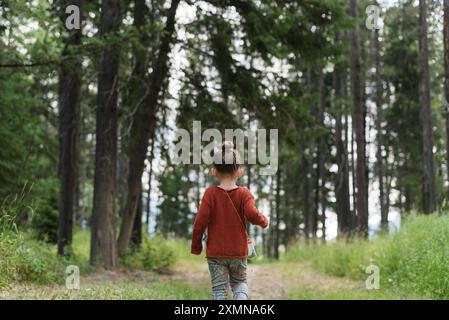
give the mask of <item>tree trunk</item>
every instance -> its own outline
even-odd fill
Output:
[[[276,179],[276,194],[275,199],[276,205],[275,203],[276,208],[275,231],[274,245],[274,249],[275,259],[278,260],[279,258],[280,233],[280,223],[281,219],[280,208],[280,200],[281,178],[281,170],[279,169],[277,170]]]
[[[420,74],[419,89],[420,111],[420,117],[422,128],[422,154],[423,176],[422,203],[423,210],[426,214],[436,211],[436,201],[435,178],[433,152],[432,111],[431,113],[430,81],[428,55],[427,22],[427,5],[426,0],[419,0],[419,56]]]
[[[314,211],[311,220],[311,232],[314,239],[317,237],[318,225],[318,221],[324,222],[323,216],[325,208],[325,167],[324,169],[325,161],[325,136],[321,132],[316,140],[316,157],[315,164],[316,162],[315,179],[315,196]],[[324,110],[325,106],[324,83],[324,78],[323,69],[319,69],[318,84],[319,99],[316,117],[316,123],[319,128],[324,128]]]
[[[132,126],[131,133],[129,150],[130,164],[130,169],[128,183],[128,191],[125,214],[123,218],[118,241],[119,254],[125,254],[128,248],[131,235],[133,222],[135,218],[137,203],[141,186],[141,178],[143,173],[145,160],[150,139],[156,124],[156,116],[158,101],[163,84],[168,72],[168,63],[170,46],[175,27],[175,19],[176,13],[180,0],[172,0],[171,6],[168,12],[166,26],[160,44],[158,55],[153,64],[149,90],[141,107],[137,109]]]
[[[135,219],[133,226],[133,228],[131,238],[132,247],[136,248],[140,246],[142,242],[142,221],[143,213],[142,196],[141,196],[138,203]]]
[[[335,68],[334,76],[335,98],[337,107],[335,111],[336,127],[335,126],[336,131],[335,135],[336,141],[336,159],[338,167],[336,178],[335,192],[336,196],[336,209],[338,224],[338,237],[344,237],[350,234],[352,222],[351,221],[350,195],[349,188],[349,163],[347,145],[348,145],[347,136],[343,131],[342,116],[343,113],[346,108],[343,104],[343,100],[345,97],[345,91],[344,86],[346,85],[345,68],[339,63]]]
[[[446,119],[446,156],[447,178],[449,182],[449,0],[444,0],[444,23],[443,27],[444,47],[444,61],[445,73],[444,92],[445,96],[444,103],[444,110]]]
[[[347,122],[347,128],[348,136],[350,133],[351,159],[351,175],[352,209],[351,229],[355,230],[357,227],[357,202],[356,179],[356,166],[355,162],[356,158],[355,153],[355,130],[354,119],[352,114],[350,118],[351,120],[351,126],[349,126],[349,122]],[[347,120],[349,121],[349,116],[347,116]]]
[[[154,155],[155,135],[153,131],[153,136],[151,140],[150,154],[149,159],[150,168],[148,174],[148,186],[147,193],[146,214],[146,229],[148,233],[150,223],[151,203],[151,187],[153,171],[153,161]]]
[[[72,239],[74,209],[76,205],[77,186],[78,172],[79,148],[80,109],[81,75],[81,59],[77,56],[70,53],[73,48],[79,46],[81,41],[81,30],[74,29],[70,31],[65,41],[65,46],[62,54],[62,58],[67,60],[61,65],[59,77],[59,139],[60,145],[59,160],[60,192],[59,217],[58,228],[58,247],[57,251],[59,255],[64,255],[66,246],[70,246]],[[83,2],[79,0],[70,2],[80,8]],[[65,1],[63,1],[64,5],[61,7],[65,8]]]
[[[251,190],[251,186],[252,174],[251,168],[248,164],[247,169],[247,186],[248,190]],[[248,232],[248,234],[251,228],[251,223],[247,222],[246,225]]]
[[[101,262],[106,269],[115,268],[117,261],[115,227],[116,177],[117,155],[117,118],[118,114],[117,103],[117,97],[119,62],[119,46],[106,44],[102,52],[98,74],[98,88],[96,118],[96,142],[94,188],[94,195],[92,221],[92,229],[90,262],[95,265]],[[103,38],[109,34],[118,32],[121,23],[120,0],[102,0],[99,34]]]
[[[127,181],[129,169],[129,163],[127,155],[123,147],[124,144],[123,139],[124,133],[121,133],[122,138],[120,142],[121,148],[119,148],[118,155],[117,168],[118,172],[117,177],[117,185],[118,183],[117,189],[118,197],[119,211],[119,215],[122,219],[123,215],[124,217],[126,199],[126,195],[128,190],[127,185]],[[121,131],[123,130],[118,130]]]
[[[83,193],[84,179],[82,171],[83,171],[83,167],[81,163],[80,162],[82,161],[78,161],[78,170],[76,186],[75,203],[75,205],[74,224],[79,226],[82,227],[84,226],[85,217],[85,213],[84,211],[85,209],[83,205],[84,200]],[[82,131],[81,127],[79,131]],[[80,120],[82,117],[81,115]],[[78,158],[81,159],[81,157]]]
[[[303,175],[302,194],[303,211],[304,225],[304,238],[307,244],[310,236],[310,219],[311,211],[310,186],[310,179],[308,174],[311,172],[311,167],[310,162],[306,153],[305,142],[302,142],[302,150],[300,151],[301,157],[301,164],[302,166],[301,171]]]
[[[355,223],[356,217],[355,206],[356,202],[354,182],[355,176],[354,166],[355,168],[354,155],[353,130],[352,125],[350,126],[349,106],[347,104],[345,107],[346,110],[344,114],[344,125],[345,147],[347,151],[347,155],[346,159],[348,168],[347,178],[348,182],[349,204],[349,211],[348,226],[352,232],[356,227]],[[345,98],[348,97],[348,74],[345,73],[342,84],[343,84],[343,95]],[[347,67],[345,67],[346,73],[347,71]],[[351,182],[350,177],[353,177]],[[350,152],[348,151],[350,146]],[[351,204],[351,199],[352,201],[352,207]]]
[[[320,208],[319,217],[317,216],[318,221],[318,217],[321,223],[322,239],[325,240],[325,223],[326,221],[325,216],[327,196],[326,189],[326,169],[325,165],[326,157],[326,136],[328,135],[321,134],[318,141],[317,172],[318,179],[319,183],[318,183],[320,203]],[[321,128],[325,128],[324,121],[324,117],[326,104],[325,99],[326,96],[324,78],[324,74],[323,70],[320,70],[319,81],[319,111],[318,124]],[[317,229],[317,225],[315,228]]]
[[[274,227],[273,228],[268,228],[265,239],[266,248],[266,252],[269,259],[273,257],[273,249],[274,247],[273,242],[274,237],[273,232],[274,234]],[[275,227],[275,208],[273,196],[272,192],[269,196],[270,219],[270,224],[274,225]],[[270,190],[275,190],[274,181],[275,181],[273,176],[270,176]]]
[[[383,87],[381,75],[381,52],[379,36],[379,30],[376,28],[374,36],[375,60],[375,64],[376,72],[375,76],[376,88],[376,105],[377,115],[376,120],[377,142],[376,158],[377,166],[377,172],[379,183],[379,200],[381,216],[381,225],[382,229],[388,229],[388,211],[386,211],[385,203],[384,182],[384,168],[382,151],[383,149],[383,134],[382,129],[383,114],[382,110],[383,104]]]
[[[354,106],[353,115],[353,119],[355,127],[356,144],[357,148],[356,171],[356,185],[357,189],[356,202],[356,208],[358,223],[358,231],[361,236],[367,237],[368,233],[368,213],[367,184],[366,178],[367,176],[366,157],[365,146],[366,148],[365,133],[365,108],[363,100],[361,66],[360,36],[359,35],[360,31],[358,19],[358,9],[356,0],[350,0],[350,15],[355,18],[356,24],[355,28],[352,32],[351,61],[351,68],[352,86]]]
[[[304,173],[303,188],[303,195],[304,229],[305,242],[308,243],[310,238],[314,236],[314,226],[318,210],[317,197],[315,192],[314,194],[314,184],[313,180],[315,177],[313,166],[313,154],[315,147],[314,139],[309,138],[303,130],[303,136],[301,142],[301,148],[300,152],[301,156],[301,163],[303,167],[301,171]],[[314,95],[316,89],[314,86],[312,72],[308,67],[306,77],[306,87],[309,95]],[[317,118],[316,110],[317,108],[313,108],[311,113],[313,117]]]

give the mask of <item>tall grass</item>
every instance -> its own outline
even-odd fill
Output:
[[[367,266],[371,264],[377,265],[380,269],[381,286],[416,294],[424,298],[449,299],[449,217],[445,215],[435,215],[420,216],[412,215],[406,218],[400,231],[392,235],[380,236],[371,241],[354,240],[349,243],[338,242],[324,245],[317,245],[307,246],[300,244],[293,246],[286,254],[284,258],[289,261],[309,261],[317,268],[329,274],[337,276],[347,276],[358,279],[366,279],[367,275],[365,271]]]
[[[16,220],[18,215],[24,208],[23,194],[4,200],[0,206],[0,289],[7,287],[12,283],[16,281],[27,281],[39,283],[62,282],[65,278],[65,267],[68,263],[63,259],[57,257],[54,247],[42,242],[35,241],[17,229]]]

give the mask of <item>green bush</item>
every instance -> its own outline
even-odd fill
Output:
[[[447,215],[436,215],[418,216],[412,215],[404,221],[400,231],[392,235],[380,236],[371,241],[355,240],[349,243],[337,242],[324,245],[307,246],[300,244],[293,246],[286,254],[284,258],[291,261],[309,261],[317,268],[327,273],[337,276],[347,276],[359,279],[366,279],[367,275],[365,271],[367,266],[371,264],[377,265],[380,269],[381,285],[395,289],[417,294],[424,298],[445,299],[449,298],[449,220]]]
[[[123,259],[123,264],[129,268],[149,271],[167,269],[175,263],[176,259],[175,252],[169,242],[160,236],[159,236],[149,238],[145,236],[140,247],[132,252]]]

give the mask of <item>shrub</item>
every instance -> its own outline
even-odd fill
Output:
[[[146,237],[145,236],[140,247],[126,256],[123,260],[123,264],[129,268],[149,271],[166,269],[172,266],[176,260],[176,256],[174,251],[167,240],[159,236],[150,238]]]

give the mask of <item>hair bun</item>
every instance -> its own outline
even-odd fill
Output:
[[[222,150],[224,151],[228,151],[228,152],[233,150],[234,149],[234,145],[233,142],[229,141],[225,141],[222,145]]]

